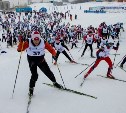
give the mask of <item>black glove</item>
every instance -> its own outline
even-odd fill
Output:
[[[97,56],[97,59],[103,58],[101,56]]]
[[[57,60],[56,56],[52,56],[53,59],[56,60]]]
[[[119,45],[119,41],[118,40],[117,47],[119,47],[120,43]]]

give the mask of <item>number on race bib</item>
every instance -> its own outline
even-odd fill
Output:
[[[41,53],[39,52],[33,52],[33,55],[39,55]]]
[[[91,43],[92,41],[93,40],[88,40],[88,43]]]

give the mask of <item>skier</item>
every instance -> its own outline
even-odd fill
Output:
[[[97,59],[96,59],[95,63],[84,76],[84,79],[97,67],[101,60],[102,61],[103,60],[107,62],[109,66],[107,74],[107,78],[108,77],[112,79],[114,79],[114,78],[111,73],[111,71],[113,67],[112,61],[111,60],[109,56],[109,53],[111,49],[118,50],[119,45],[119,41],[116,45],[116,47],[114,47],[114,43],[113,42],[109,42],[109,40],[106,45],[103,44],[100,49],[96,52]]]
[[[94,41],[95,43],[96,39],[94,37],[94,35],[93,35],[91,30],[87,32],[89,33],[85,36],[84,36],[83,40],[84,38],[86,45],[85,43],[85,47],[82,53],[81,58],[83,56],[88,46],[90,47],[91,53],[91,57],[94,58],[95,58],[93,55],[93,49],[92,46]]]
[[[72,39],[72,44],[71,48],[72,50],[74,45],[77,49],[77,47],[76,42],[77,44],[77,40],[74,36]]]
[[[72,60],[69,56],[65,50],[65,48],[69,51],[68,47],[65,45],[63,41],[61,43],[59,39],[56,39],[55,42],[54,46],[57,51],[56,56],[56,58],[54,64],[55,66],[57,63],[57,61],[60,53],[62,53],[68,58],[71,63],[75,63],[76,62]]]
[[[121,68],[123,68],[123,66],[126,61],[126,56],[125,56],[121,64],[120,65]]]
[[[108,38],[108,28],[106,24],[104,27],[103,25],[102,32],[102,36]]]
[[[36,82],[38,78],[37,67],[39,67],[42,72],[52,81],[54,86],[58,88],[62,88],[62,86],[56,82],[56,79],[54,75],[50,69],[44,57],[45,55],[45,49],[47,49],[53,56],[54,59],[56,54],[56,53],[54,49],[46,42],[42,39],[39,32],[38,31],[34,31],[31,36],[31,38],[26,40],[27,41],[23,41],[23,39],[20,39],[20,42],[17,49],[18,52],[24,51],[26,48],[27,52],[27,57],[29,65],[30,70],[32,75],[30,80],[29,87],[29,96],[32,96],[33,94],[34,89],[35,85]]]

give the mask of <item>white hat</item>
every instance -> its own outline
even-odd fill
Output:
[[[32,40],[40,40],[41,37],[39,32],[38,31],[34,31],[34,33],[33,31],[31,36]]]

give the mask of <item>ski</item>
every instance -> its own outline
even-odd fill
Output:
[[[76,64],[85,65],[89,66],[89,64],[85,64],[77,62],[73,62],[73,64]],[[66,61],[64,62],[69,63],[70,63],[72,62]]]
[[[32,96],[29,96],[28,103],[27,104],[27,108],[26,113],[29,113],[29,108],[31,104],[31,102]]]
[[[96,76],[98,76],[106,78],[113,80],[122,81],[122,82],[126,82],[125,80],[121,80],[116,78],[113,79],[106,76],[98,75]]]
[[[65,88],[57,88],[58,89],[62,91],[64,91],[76,94],[81,95],[82,95],[96,99],[97,99],[97,97],[90,95],[77,91],[71,89]],[[51,84],[45,83],[42,84],[55,88],[56,88],[55,86]]]

